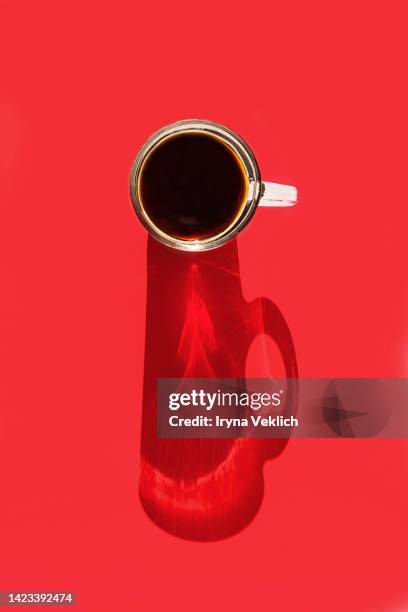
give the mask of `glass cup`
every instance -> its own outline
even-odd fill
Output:
[[[257,206],[282,207],[293,206],[297,201],[297,191],[296,187],[262,181],[257,161],[252,151],[246,142],[234,132],[226,127],[216,123],[204,120],[183,120],[164,127],[151,136],[140,149],[134,161],[130,176],[130,193],[133,205],[137,215],[150,234],[162,243],[172,248],[190,251],[203,251],[219,247],[237,235],[247,224],[255,212]],[[141,194],[140,182],[143,166],[153,151],[166,140],[182,133],[198,133],[207,134],[219,140],[225,145],[230,148],[241,163],[247,184],[246,197],[239,214],[226,229],[220,232],[202,239],[183,239],[168,234],[151,220],[144,206]]]

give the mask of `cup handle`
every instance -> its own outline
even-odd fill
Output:
[[[297,203],[297,191],[296,187],[269,182],[263,182],[262,184],[261,197],[259,202],[259,206],[272,207],[291,207]]]

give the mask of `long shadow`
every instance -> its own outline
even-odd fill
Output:
[[[288,441],[283,439],[158,439],[156,432],[156,383],[158,378],[244,378],[247,354],[254,339],[260,334],[270,334],[280,351],[288,378],[297,378],[297,366],[294,347],[289,328],[279,309],[268,298],[259,298],[250,303],[243,299],[236,240],[232,240],[221,248],[201,253],[182,252],[170,249],[149,237],[147,264],[148,277],[141,455],[140,499],[147,514],[161,528],[179,537],[200,541],[207,541],[225,538],[243,529],[255,516],[263,498],[263,463],[281,453]],[[285,413],[292,414],[296,411],[296,389],[292,386],[285,407]]]

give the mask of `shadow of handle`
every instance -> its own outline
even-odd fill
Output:
[[[282,358],[285,370],[286,378],[292,380],[287,386],[284,409],[281,414],[285,417],[295,416],[297,411],[298,395],[298,368],[294,344],[289,327],[284,317],[279,309],[272,301],[264,297],[254,299],[250,304],[250,319],[254,325],[254,333],[252,341],[258,336],[262,334],[266,334],[276,343]],[[286,445],[287,439],[282,438],[265,440],[265,459],[270,459],[280,453]]]

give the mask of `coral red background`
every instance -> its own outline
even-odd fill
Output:
[[[25,2],[1,0],[0,189],[1,214],[0,237],[1,302],[0,307],[0,458],[2,489],[0,512],[0,590],[75,590],[80,611],[224,610],[401,611],[408,606],[407,555],[407,453],[405,440],[292,440],[282,455],[265,466],[265,499],[251,526],[231,539],[209,544],[185,542],[160,531],[142,512],[137,493],[144,340],[146,234],[132,211],[128,195],[128,172],[135,153],[146,137],[164,124],[181,118],[200,117],[222,122],[238,131],[252,145],[266,178],[299,186],[300,206],[288,211],[260,210],[239,241],[243,287],[248,300],[265,294],[282,309],[292,329],[302,376],[407,376],[406,266],[406,2],[361,1],[210,2]]]

